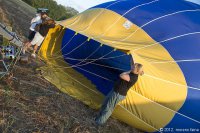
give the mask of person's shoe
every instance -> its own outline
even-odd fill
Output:
[[[94,119],[93,117],[94,123],[95,125],[99,127],[99,126],[103,126],[105,124],[100,122],[99,121],[97,117],[95,117]]]
[[[36,58],[36,54],[34,53],[32,53],[31,56],[32,58]]]
[[[96,130],[98,130],[99,131],[102,127],[103,129],[103,124],[101,124],[97,123],[96,118],[92,119],[94,120],[92,124]]]

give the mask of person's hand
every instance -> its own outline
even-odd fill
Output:
[[[144,75],[144,71],[143,70],[140,74],[140,76],[143,76]]]

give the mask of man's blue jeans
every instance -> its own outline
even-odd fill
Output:
[[[103,104],[102,105],[99,115],[96,117],[95,122],[99,125],[100,125],[104,124],[111,115],[115,107],[118,103],[124,99],[125,99],[125,96],[120,95],[120,94],[115,92],[112,90],[106,97],[106,98]]]

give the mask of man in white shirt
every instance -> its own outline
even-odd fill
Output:
[[[37,12],[36,17],[34,17],[31,21],[31,27],[29,29],[29,36],[28,37],[29,41],[32,41],[36,33],[36,29],[35,31],[36,26],[42,23],[44,19],[46,19],[48,17],[46,12],[41,12],[43,13],[38,13]]]

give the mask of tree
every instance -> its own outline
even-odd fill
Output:
[[[77,12],[74,8],[68,7],[66,7],[62,5],[58,5],[56,1],[52,0],[23,0],[23,1],[32,6],[35,8],[48,8],[49,10],[49,16],[54,19],[57,20],[63,20],[71,17],[77,14],[78,14],[78,10]]]

